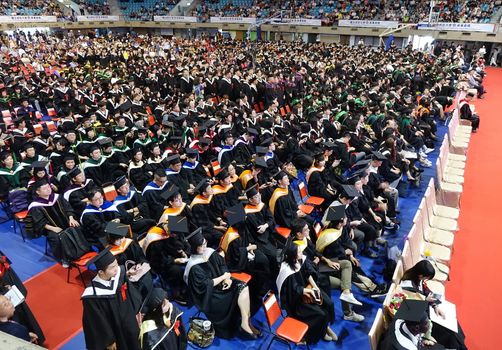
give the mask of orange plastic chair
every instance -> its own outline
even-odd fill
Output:
[[[269,329],[274,336],[268,345],[267,350],[270,348],[274,340],[277,340],[288,345],[288,348],[291,349],[290,342],[298,345],[303,339],[308,330],[308,325],[300,321],[290,317],[282,317],[282,313],[275,295],[272,291],[269,291],[263,299],[263,305]],[[274,333],[272,327],[280,317],[282,320]],[[308,343],[304,345],[309,349]]]
[[[276,227],[276,232],[284,238],[287,239],[289,236],[291,232],[291,229],[284,227]]]
[[[309,214],[314,210],[314,206],[305,204],[301,204],[297,206],[302,212],[308,215]]]
[[[117,197],[117,193],[115,187],[112,185],[104,188],[103,187],[104,197],[107,201],[113,202],[116,197]]]
[[[252,278],[252,276],[244,272],[232,272],[231,274],[232,278],[233,278],[242,282],[246,284],[250,283],[249,282]]]
[[[82,269],[84,269],[89,261],[99,253],[92,251],[85,254],[78,259],[75,260],[70,262],[69,265],[67,276],[67,283],[69,283],[70,279],[70,271],[73,267],[77,268],[80,277],[84,288],[86,287],[84,279],[82,273]]]
[[[300,182],[298,186],[299,186],[300,195],[302,200],[305,204],[317,206],[322,204],[324,202],[324,198],[320,197],[313,196],[309,196],[307,189],[304,183]]]

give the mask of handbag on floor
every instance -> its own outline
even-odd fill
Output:
[[[215,335],[215,330],[210,321],[199,317],[192,317],[189,321],[189,330],[187,334],[188,341],[193,344],[199,347],[204,348],[209,347],[213,343]]]

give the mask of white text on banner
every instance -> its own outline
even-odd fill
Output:
[[[210,20],[211,23],[241,23],[252,24],[256,23],[256,18],[252,17],[211,17]]]
[[[347,27],[354,27],[377,28],[396,28],[400,25],[398,21],[390,21],[368,20],[339,20],[338,22],[338,26]]]
[[[11,23],[30,22],[57,22],[57,17],[55,16],[0,16],[0,23]]]
[[[491,23],[464,23],[444,22],[440,22],[432,24],[425,22],[420,22],[417,26],[418,29],[425,30],[440,30],[449,31],[482,32],[494,32],[495,28],[495,24]]]
[[[183,16],[154,16],[154,21],[165,22],[177,22],[196,23],[197,21],[197,17]]]

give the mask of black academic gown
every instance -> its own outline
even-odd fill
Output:
[[[403,320],[394,320],[389,327],[378,349],[381,350],[416,350],[414,349],[423,350],[440,350],[445,348],[437,343],[431,347],[426,347],[419,344],[417,348],[412,341],[412,335],[405,331],[404,327],[405,325]]]
[[[293,225],[293,221],[298,218],[297,211],[298,207],[294,199],[293,193],[290,191],[288,191],[288,194],[281,197],[277,199],[275,206],[274,214],[274,218],[276,222],[280,227],[284,227],[291,228]]]
[[[114,203],[120,213],[122,220],[121,222],[131,226],[131,229],[134,235],[140,235],[148,231],[148,229],[156,224],[154,220],[149,218],[148,206],[143,197],[132,188],[127,196],[122,196],[120,195],[115,198]],[[139,214],[136,216],[126,211],[135,208],[139,208]]]
[[[84,170],[86,177],[92,179],[97,186],[102,186],[115,180],[114,173],[118,167],[111,163],[109,159],[102,157],[99,161],[95,161],[91,159],[84,163]]]
[[[45,335],[28,305],[26,301],[16,306],[14,315],[11,320],[19,323],[27,328],[29,332],[35,333],[38,337],[38,344],[41,345],[45,342]],[[4,271],[0,278],[0,294],[5,294],[8,290],[5,286],[16,286],[23,295],[27,297],[28,292],[21,280],[13,269],[9,260],[0,264],[4,265]],[[4,255],[0,250],[0,256]]]
[[[87,201],[88,191],[92,189],[95,186],[93,181],[91,179],[87,179],[83,186],[73,184],[64,191],[63,196],[70,204],[75,214],[75,218],[79,218],[87,205]]]
[[[234,280],[230,288],[226,290],[222,290],[221,284],[214,286],[213,279],[218,277],[229,271],[223,258],[217,253],[214,250],[206,262],[194,265],[186,273],[185,271],[188,288],[194,302],[198,309],[202,311],[212,323],[216,332],[216,336],[226,339],[232,338],[236,332],[240,324],[240,314],[237,302],[240,291],[243,286],[241,282]],[[193,255],[190,259],[194,259]]]
[[[106,235],[105,229],[107,224],[112,220],[121,218],[119,212],[111,202],[105,202],[101,208],[97,208],[89,204],[83,212],[80,221],[82,225],[84,234],[89,243],[98,245],[104,245]]]
[[[163,322],[160,327],[154,320],[144,319],[142,324],[140,338],[141,350],[185,350],[187,347],[187,340],[185,328],[181,318],[182,312],[173,304],[171,313],[168,318],[165,316],[163,321],[168,320],[169,322],[169,327]]]
[[[81,298],[83,305],[83,327],[86,345],[87,350],[102,350],[115,342],[118,350],[139,350],[140,348],[138,340],[139,330],[136,318],[136,314],[141,304],[141,300],[134,286],[127,280],[124,267],[120,265],[120,271],[117,277],[112,280],[111,286],[102,285],[96,276],[92,282],[91,286],[86,288]]]
[[[142,195],[148,206],[149,217],[157,222],[160,218],[164,210],[164,206],[167,205],[166,201],[161,197],[162,193],[163,193],[166,187],[167,181],[161,188],[153,182],[149,182],[143,191]]]
[[[281,306],[285,309],[288,315],[306,323],[309,327],[305,337],[307,343],[312,344],[317,343],[326,334],[326,330],[329,324],[334,321],[335,316],[334,311],[333,304],[329,296],[321,289],[320,292],[323,301],[321,305],[315,304],[307,304],[302,301],[303,290],[308,284],[308,276],[316,276],[316,270],[313,263],[306,259],[298,271],[288,276],[283,283],[280,293]]]

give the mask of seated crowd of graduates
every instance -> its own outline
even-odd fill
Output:
[[[99,272],[83,294],[85,339],[88,349],[149,349],[159,341],[168,349],[185,347],[179,309],[172,302],[195,305],[212,323],[218,337],[256,339],[262,334],[250,321],[268,290],[275,290],[286,313],[310,325],[304,341],[309,343],[338,340],[330,325],[335,321],[332,290],[338,290],[345,321],[362,322],[365,318],[352,309],[363,304],[352,295],[353,286],[372,297],[384,295],[388,287],[369,277],[360,264],[359,255],[377,259],[386,243],[383,235],[398,230],[398,184],[405,179],[419,182],[421,167],[432,166],[426,156],[434,147],[437,117],[443,117],[450,103],[457,72],[450,50],[437,57],[410,50],[375,51],[326,44],[262,43],[255,45],[255,61],[247,50],[249,43],[213,42],[209,39],[183,40],[154,37],[109,36],[97,39],[44,37],[43,58],[60,54],[58,77],[37,70],[28,76],[17,75],[20,56],[5,56],[1,105],[13,114],[13,129],[2,131],[0,162],[0,195],[13,206],[29,200],[28,222],[33,235],[46,235],[53,254],[65,267],[69,264],[60,235],[69,233],[82,240],[101,254],[91,261]],[[50,130],[47,121],[38,132],[37,111],[45,115],[57,111],[56,130]],[[34,58],[37,45],[23,42],[24,58]],[[231,272],[244,272],[252,276],[248,284],[231,277]],[[145,316],[139,328],[135,315],[141,311]],[[88,49],[80,52],[79,44],[85,42]],[[305,191],[316,201],[309,203]]]

